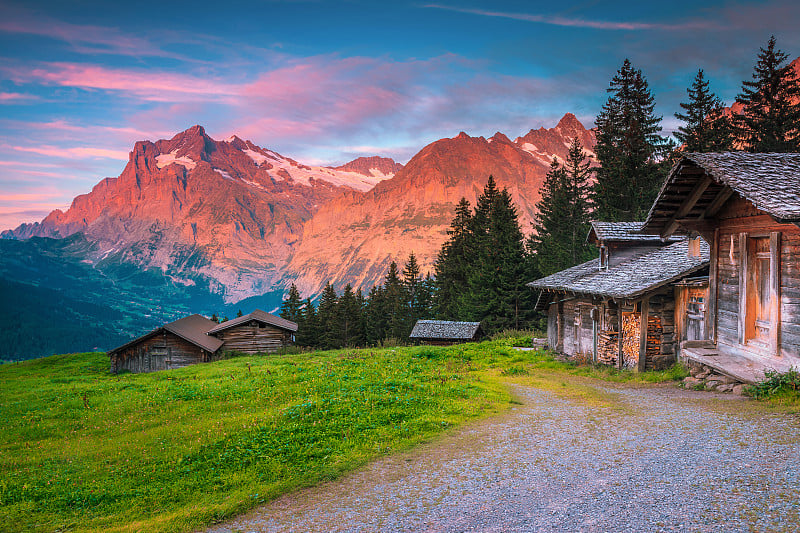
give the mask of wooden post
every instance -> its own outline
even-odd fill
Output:
[[[617,303],[618,337],[618,344],[617,365],[618,369],[623,369],[624,365],[623,354],[623,321],[622,306],[618,301]]]
[[[640,373],[646,370],[647,347],[648,319],[649,317],[649,297],[644,297],[641,302],[640,325],[639,359],[637,369]]]
[[[769,282],[770,304],[770,319],[769,350],[771,355],[781,356],[780,341],[780,313],[781,309],[780,290],[780,246],[781,236],[780,232],[770,232],[770,265]]]
[[[705,329],[707,338],[716,344],[717,338],[716,328],[717,322],[717,298],[718,276],[719,238],[719,228],[716,228],[714,232],[713,240],[711,246],[708,295],[705,309],[706,313],[705,320]]]
[[[560,353],[563,352],[564,346],[564,328],[563,305],[563,300],[559,299],[557,306],[557,340],[556,351]]]
[[[738,326],[738,340],[739,344],[745,344],[746,340],[747,301],[747,266],[748,261],[747,244],[747,233],[740,233],[738,241],[739,245],[738,255],[739,293]]]

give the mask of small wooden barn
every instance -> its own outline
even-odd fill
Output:
[[[642,222],[625,222],[619,223],[593,222],[588,239],[599,247],[598,258],[527,284],[539,292],[537,308],[548,313],[547,334],[550,348],[563,353],[601,363],[640,370],[668,368],[676,359],[675,347],[682,331],[676,331],[676,322],[683,323],[685,308],[676,307],[676,295],[686,291],[680,284],[686,282],[687,278],[702,276],[708,267],[709,247],[700,240],[665,240],[657,236],[641,235]]]
[[[735,376],[736,369],[762,369],[770,368],[782,370],[800,366],[800,154],[756,153],[687,153],[672,169],[649,213],[643,231],[664,237],[676,234],[700,235],[711,244],[709,294],[702,341],[684,342],[681,351],[683,357],[717,368],[744,381],[758,379],[758,372]]]
[[[207,334],[222,341],[222,351],[233,351],[251,354],[262,353],[273,353],[284,347],[293,344],[298,326],[293,322],[260,310],[256,310],[251,313],[224,322],[209,329]]]
[[[410,335],[410,340],[423,344],[444,346],[480,340],[484,335],[479,322],[468,322],[433,320],[418,320],[414,326]]]
[[[172,369],[212,360],[223,343],[220,339],[208,336],[207,333],[216,323],[198,314],[194,314],[166,324],[109,352],[112,374],[125,370],[136,373]]]

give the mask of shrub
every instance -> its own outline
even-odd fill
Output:
[[[782,373],[772,370],[765,371],[765,379],[745,389],[747,394],[757,399],[767,399],[776,396],[791,394],[797,394],[800,389],[800,372],[793,367],[789,371]]]

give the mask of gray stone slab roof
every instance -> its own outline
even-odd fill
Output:
[[[480,322],[465,322],[453,321],[431,320],[418,320],[411,332],[410,338],[415,339],[431,339],[454,340],[469,340],[473,339],[480,328]]]
[[[214,337],[209,337],[207,333],[216,323],[198,314],[193,314],[166,324],[117,348],[110,351],[109,354],[120,351],[130,346],[146,339],[164,330],[168,331],[201,348],[213,353],[217,351],[222,345],[222,341]]]
[[[771,215],[780,221],[793,221],[800,220],[800,153],[763,153],[727,152],[725,153],[687,153],[673,168],[653,206],[648,217],[649,222],[662,197],[673,181],[679,177],[683,162],[687,161],[700,167],[718,183],[726,185],[761,210]]]
[[[591,224],[590,238],[593,231],[599,241],[661,241],[660,237],[656,235],[649,235],[639,233],[645,222],[610,222],[592,221]]]
[[[595,259],[529,283],[529,287],[540,290],[560,291],[616,298],[634,298],[695,272],[708,265],[710,253],[709,246],[701,240],[701,258],[688,257],[688,241],[685,240],[639,254],[606,270],[599,270],[599,259]]]
[[[208,331],[209,336],[219,332],[252,320],[256,320],[263,323],[269,324],[281,329],[296,332],[298,328],[297,324],[293,322],[257,309],[255,311],[239,317],[224,322],[214,327]]]

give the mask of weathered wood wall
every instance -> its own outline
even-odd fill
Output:
[[[111,372],[115,373],[124,370],[136,373],[148,372],[178,368],[202,362],[206,362],[212,359],[212,355],[201,348],[167,331],[162,331],[135,344],[117,353],[111,355]]]
[[[741,253],[740,235],[744,233],[750,236],[768,236],[774,232],[780,232],[779,251],[779,274],[777,282],[780,302],[779,307],[780,319],[777,334],[777,343],[781,357],[797,358],[800,366],[800,228],[792,224],[779,224],[744,200],[735,196],[718,215],[719,222],[717,252],[712,261],[716,262],[716,333],[719,348],[724,351],[759,357],[777,357],[777,353],[771,354],[766,350],[740,343],[739,320],[741,303],[740,284],[740,268],[744,259]]]
[[[229,328],[216,333],[216,337],[223,341],[220,352],[233,351],[253,354],[260,353],[272,353],[292,344],[292,333],[267,324],[262,324],[252,321]]]

